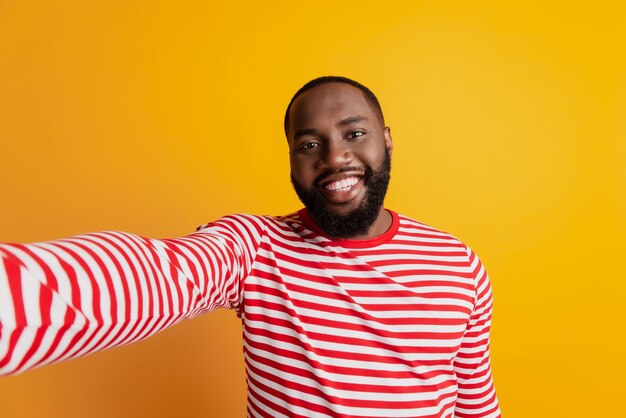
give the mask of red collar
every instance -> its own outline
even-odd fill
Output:
[[[399,228],[399,216],[393,211],[386,209],[391,215],[392,219],[391,226],[382,234],[376,237],[360,240],[339,238],[341,239],[332,238],[328,235],[316,225],[310,216],[307,209],[304,208],[298,211],[299,216],[305,226],[318,234],[327,238],[333,242],[343,247],[356,248],[363,248],[374,247],[385,243],[391,240],[397,232]]]

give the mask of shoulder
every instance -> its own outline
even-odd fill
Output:
[[[400,225],[396,236],[396,240],[411,242],[414,245],[418,245],[441,254],[452,255],[459,258],[459,262],[461,262],[473,271],[480,261],[472,249],[464,242],[455,235],[422,222],[413,219],[403,215],[398,214]]]
[[[489,279],[481,260],[475,252],[468,245],[452,234],[402,215],[398,215],[400,220],[400,227],[395,239],[409,243],[411,245],[418,246],[419,250],[431,255],[436,255],[438,259],[445,258],[453,261],[461,273],[472,280],[476,289],[480,289],[489,287]]]
[[[416,239],[429,241],[435,243],[439,242],[462,247],[466,247],[462,241],[454,235],[450,233],[427,224],[416,220],[401,214],[397,214],[399,221],[399,225],[397,237],[402,237],[406,239]]]

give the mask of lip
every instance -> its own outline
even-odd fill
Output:
[[[317,185],[318,189],[327,202],[340,205],[348,203],[360,195],[364,186],[363,178],[363,174],[359,172],[345,172],[343,173],[334,174],[323,178]],[[339,189],[332,190],[325,187],[330,183],[342,181],[351,182],[351,179],[356,179],[356,182],[348,187]]]
[[[364,172],[360,171],[345,171],[343,172],[334,173],[326,175],[321,178],[316,180],[314,184],[317,188],[322,188],[329,183],[338,181],[345,180],[352,177],[357,177],[360,181],[364,176]]]

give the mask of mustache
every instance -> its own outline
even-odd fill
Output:
[[[346,172],[350,172],[361,173],[366,181],[368,180],[372,173],[371,168],[367,167],[346,166],[341,168],[337,170],[327,170],[323,172],[314,179],[313,185],[317,186],[327,177],[333,174],[341,173]]]

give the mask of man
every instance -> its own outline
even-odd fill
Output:
[[[499,417],[500,413],[492,382],[489,358],[489,337],[492,299],[488,276],[475,254],[455,238],[384,208],[383,202],[389,180],[392,139],[376,97],[366,87],[343,77],[320,77],[303,86],[288,105],[285,120],[294,189],[307,208],[283,217],[232,215],[201,227],[193,234],[179,239],[152,240],[125,233],[96,233],[48,243],[0,245],[0,373],[11,373],[142,339],[178,321],[220,307],[234,308],[242,318],[248,391],[248,414],[252,417],[330,416],[353,417]]]

